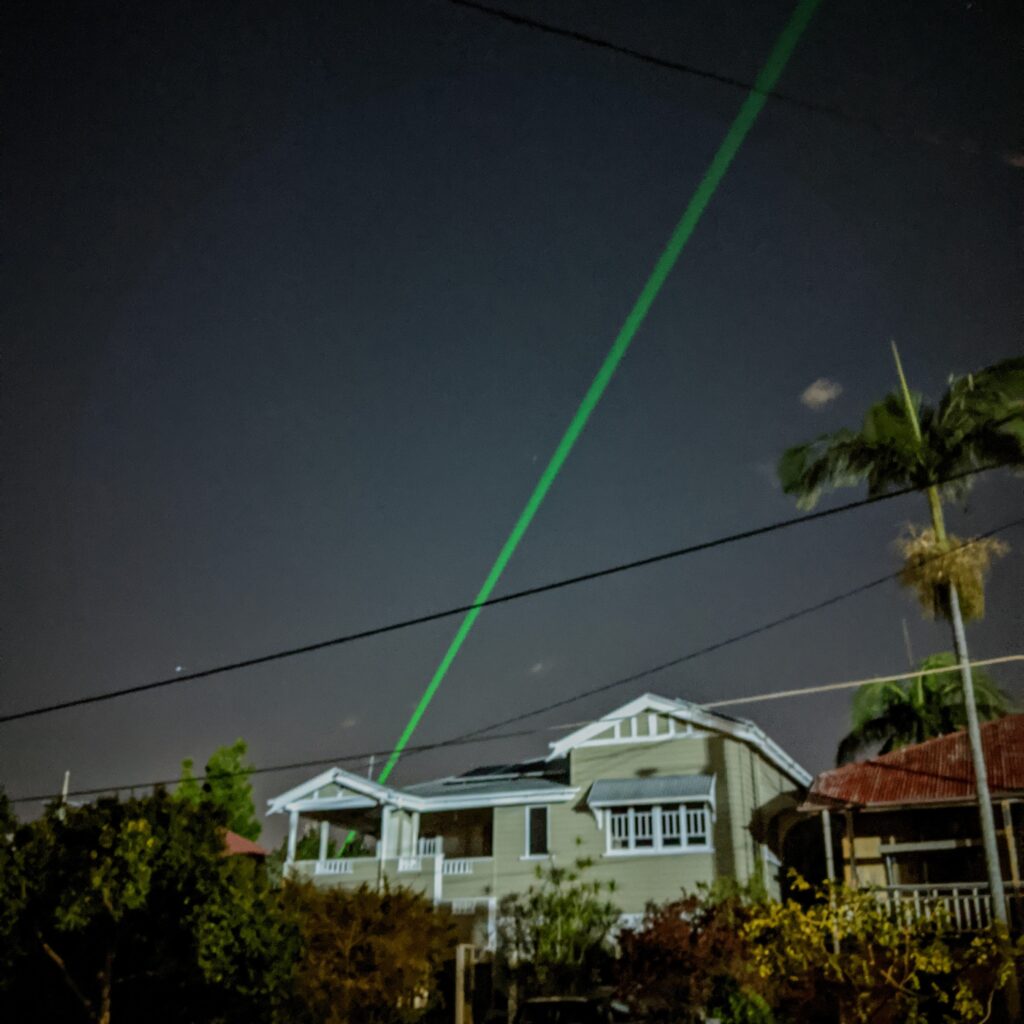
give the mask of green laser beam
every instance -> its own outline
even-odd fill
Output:
[[[775,86],[820,0],[801,0],[777,40],[761,72],[719,147],[653,270],[508,537],[474,601],[478,605],[488,600],[618,367],[731,163],[767,101],[767,95]],[[463,620],[378,777],[378,781],[385,782],[397,763],[480,614],[481,607],[472,607]]]

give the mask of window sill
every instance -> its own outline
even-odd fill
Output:
[[[677,856],[691,854],[705,854],[714,852],[714,846],[690,846],[681,848],[661,849],[627,849],[606,851],[602,856],[611,858],[665,856]]]
[[[519,857],[519,861],[532,861],[537,862],[550,860],[552,856],[549,852],[548,854],[524,855]]]

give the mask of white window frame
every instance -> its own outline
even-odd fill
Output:
[[[710,801],[691,801],[666,802],[664,812],[661,804],[625,804],[604,808],[603,813],[606,847],[605,856],[628,856],[673,855],[714,852],[712,828],[714,820],[713,807]],[[674,809],[678,815],[679,823],[678,845],[666,845],[664,831],[664,813],[671,813]],[[705,827],[703,843],[689,843],[690,821],[687,815],[703,811]],[[637,845],[637,838],[648,839],[646,835],[638,837],[637,814],[651,814],[651,845]],[[626,846],[613,847],[613,821],[617,818],[626,822]]]
[[[547,860],[551,854],[551,830],[550,809],[549,805],[526,805],[524,809],[524,852],[521,860]],[[537,810],[544,810],[546,822],[545,828],[547,851],[540,854],[530,853],[531,837],[531,831],[530,818],[531,812]]]

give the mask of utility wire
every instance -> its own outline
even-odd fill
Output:
[[[886,125],[874,118],[856,113],[839,106],[806,99],[773,88],[764,90],[758,83],[685,62],[665,58],[618,43],[612,40],[516,13],[473,0],[446,0],[450,4],[510,24],[522,29],[535,31],[626,57],[645,64],[705,80],[748,93],[758,93],[798,110],[829,118],[842,124],[865,129],[889,141],[905,142],[908,138],[921,145],[951,150],[968,157],[983,155],[1009,166],[1019,166],[1018,159],[1008,153],[983,152],[977,142],[970,138],[949,139],[921,129],[909,121],[902,126]]]
[[[128,790],[145,789],[175,785],[187,780],[200,782],[275,773],[304,768],[360,762],[365,766],[388,753],[388,747],[380,750],[300,761],[228,772],[211,773],[198,776],[179,777],[73,790],[64,795],[72,797],[107,794]],[[881,682],[890,682],[957,671],[955,666],[940,667],[800,688],[776,691],[708,702],[694,702],[699,708],[710,709],[740,704],[755,703],[848,689]],[[473,734],[405,748],[408,755],[451,747],[533,736],[552,731],[568,731],[592,724],[598,719],[585,719],[491,735]],[[973,668],[1024,661],[1024,653],[970,661]],[[10,798],[9,803],[44,802],[55,798],[57,794],[49,793]],[[627,720],[629,716],[603,717],[599,720],[609,724]]]
[[[684,655],[547,705],[444,740],[406,747],[407,755],[452,747],[536,735],[539,731],[575,728],[590,723],[583,721],[495,734],[496,730],[609,690],[626,685],[800,618],[894,580],[900,575],[896,572],[868,582],[832,597]],[[843,689],[880,681],[894,680],[951,671],[951,669],[923,670],[813,687],[765,693],[700,703],[701,707],[714,708],[743,703],[752,703]],[[381,750],[291,762],[230,773],[219,773],[194,777],[197,781],[280,772],[329,764],[367,763],[391,752],[389,747]],[[177,784],[184,780],[179,777],[70,791],[69,796],[83,796]],[[1022,517],[989,530],[952,550],[958,550],[1024,523]],[[1010,655],[970,663],[977,666],[1024,660],[1024,655]],[[55,794],[38,794],[10,799],[12,803],[39,802],[51,799]]]
[[[650,556],[479,601],[434,612],[303,645],[281,649],[268,653],[191,672],[17,711],[0,714],[0,724],[34,717],[72,708],[182,684],[340,646],[462,614],[473,610],[508,603],[672,560],[783,530],[797,525],[841,515],[854,510],[917,492],[920,488],[909,487],[774,522]],[[939,484],[947,484],[1001,467],[987,466],[950,477]]]

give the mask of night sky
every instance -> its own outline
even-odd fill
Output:
[[[306,643],[472,600],[742,100],[743,92],[433,0],[350,0],[336,4],[8,4],[5,95],[2,416],[2,713]],[[948,376],[1024,352],[1022,13],[1015,2],[848,4],[823,0],[778,88],[843,113],[837,117],[770,100],[498,587],[499,594],[793,515],[774,481],[773,463],[786,446],[849,423],[895,383],[887,341],[897,338],[913,386],[937,397]],[[893,537],[928,511],[922,498],[908,497],[780,533],[484,612],[412,742],[432,742],[616,679],[897,569]],[[0,726],[0,777],[10,796],[53,791],[70,768],[73,788],[175,776],[180,761],[244,736],[256,765],[378,750],[395,741],[458,624],[452,619],[272,665]],[[894,583],[675,670],[536,719],[533,736],[407,757],[392,778],[399,784],[546,750],[555,725],[602,713],[645,690],[702,701],[906,670],[905,618],[916,658],[950,647],[947,637]],[[506,8],[736,78],[753,80],[793,6],[788,2],[507,3]],[[828,767],[848,722],[848,693],[740,707],[812,772]],[[1024,529],[990,578],[988,617],[968,633],[975,658],[1024,652]],[[1022,480],[988,476],[949,520],[955,533],[979,532],[1022,514]],[[296,770],[256,780],[259,803],[312,773]],[[1024,699],[1024,666],[996,672],[1004,687]]]

